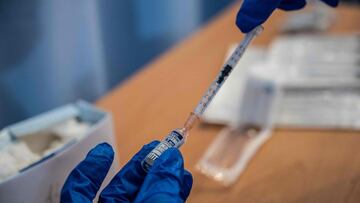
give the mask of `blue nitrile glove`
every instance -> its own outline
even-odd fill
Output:
[[[303,8],[306,4],[306,0],[244,0],[242,5],[237,15],[236,24],[240,30],[244,33],[246,33],[250,31],[257,26],[265,22],[276,8],[278,8],[287,11],[291,10],[295,10]],[[339,0],[321,0],[330,6],[335,7],[339,4]]]
[[[155,141],[144,146],[120,171],[111,181],[100,194],[99,198],[99,202],[184,202],[187,198],[190,192],[192,185],[192,177],[190,173],[184,169],[182,156],[178,149],[174,148],[169,149],[156,160],[153,166],[147,174],[141,167],[141,162],[145,157],[159,142]],[[92,202],[96,195],[110,167],[113,160],[114,154],[113,150],[110,145],[104,143],[98,145],[90,151],[85,159],[71,172],[64,185],[61,192],[61,202]]]

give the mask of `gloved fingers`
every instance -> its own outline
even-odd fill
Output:
[[[99,189],[111,166],[114,156],[114,152],[111,146],[107,143],[103,143],[98,145],[89,152],[84,160],[77,165],[75,169],[71,172],[66,181],[62,189],[61,194],[61,198],[60,202],[92,202],[96,195]]]
[[[306,1],[304,0],[282,0],[278,7],[278,8],[286,11],[297,10],[301,9],[306,6]]]
[[[182,156],[180,152],[177,148],[169,148],[155,161],[153,166],[149,171],[135,201],[136,202],[183,202],[186,198],[190,191],[192,183],[192,179],[190,174],[184,170],[184,165]]]
[[[306,0],[244,0],[244,1],[237,15],[236,24],[243,33],[247,33],[253,29],[257,26],[265,22],[276,8],[279,8],[283,10],[295,10],[303,8],[306,4]],[[339,4],[339,0],[321,0],[325,3],[330,6],[335,7]]]
[[[105,188],[101,193],[99,198],[99,202],[132,202],[136,196],[147,174],[143,169],[141,165],[141,161],[145,158],[147,154],[159,144],[159,141],[155,141],[143,146],[141,150],[136,154],[133,157],[115,176],[111,181]]]
[[[184,179],[183,188],[181,192],[181,197],[185,202],[188,197],[190,193],[192,186],[193,182],[193,178],[190,172],[186,170],[184,172],[184,176],[183,181]]]
[[[240,30],[244,33],[246,33],[250,31],[256,27],[257,26],[265,22],[275,9],[280,5],[281,1],[282,0],[244,0],[244,1],[237,15],[236,22],[236,24]]]
[[[332,7],[337,7],[339,3],[339,0],[322,0],[323,2]]]

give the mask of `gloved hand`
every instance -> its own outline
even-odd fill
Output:
[[[182,156],[179,150],[175,148],[171,148],[164,152],[154,163],[148,173],[144,172],[141,166],[141,162],[145,157],[159,142],[155,141],[144,146],[115,176],[100,194],[99,198],[99,202],[184,202],[187,198],[190,192],[192,185],[192,177],[190,173],[184,169]],[[71,172],[64,185],[61,192],[61,202],[73,202],[80,203],[92,202],[96,195],[112,163],[114,156],[113,148],[109,145],[104,143],[98,145],[90,151],[84,160]]]
[[[257,26],[265,22],[276,8],[278,8],[287,11],[291,10],[295,10],[303,8],[306,4],[306,0],[243,0],[243,3],[237,15],[236,24],[240,30],[244,33],[246,33],[250,31]],[[334,7],[338,6],[339,0],[321,0],[328,5]]]

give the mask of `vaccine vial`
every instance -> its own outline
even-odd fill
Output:
[[[160,157],[160,155],[166,151],[168,149],[172,147],[178,148],[182,145],[184,144],[186,137],[187,132],[183,129],[175,129],[166,136],[164,140],[161,141],[145,158],[142,162],[141,164],[143,169],[147,172],[148,172],[156,159]]]

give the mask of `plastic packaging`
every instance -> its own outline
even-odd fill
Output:
[[[283,24],[280,31],[287,33],[313,32],[322,31],[326,30],[331,24],[334,20],[336,16],[332,9],[328,6],[317,0],[306,0],[307,3],[313,5],[310,8],[299,12],[295,12],[290,15]]]
[[[282,97],[276,115],[274,123],[278,126],[282,127],[305,128],[328,129],[360,129],[360,108],[359,104],[360,92],[360,63],[360,35],[356,34],[349,34],[345,35],[304,35],[280,37],[271,44],[268,51],[264,49],[260,51],[255,52],[250,48],[242,61],[248,63],[245,70],[234,72],[228,82],[215,98],[213,102],[204,116],[204,121],[212,123],[219,123],[229,125],[239,123],[239,110],[241,106],[240,102],[228,102],[234,100],[238,101],[244,90],[244,83],[247,77],[247,73],[250,69],[259,72],[267,72],[268,77],[276,78],[281,84]]]
[[[245,91],[243,92],[240,111],[237,125],[226,128],[220,132],[219,136],[214,140],[197,165],[197,167],[202,173],[227,186],[235,182],[237,179],[245,169],[248,163],[265,141],[269,139],[271,135],[274,111],[275,111],[279,91],[278,90],[279,88],[275,80],[267,78],[263,75],[255,74],[250,74],[245,85]]]
[[[360,81],[359,77],[360,71],[360,39],[358,35],[335,35],[331,36],[309,35],[303,36],[280,38],[274,42],[270,48],[268,58],[268,64],[280,78],[283,87],[281,104],[276,116],[276,121],[277,125],[282,126],[300,128],[331,128],[354,129],[360,129],[360,106],[359,102],[360,94]]]

